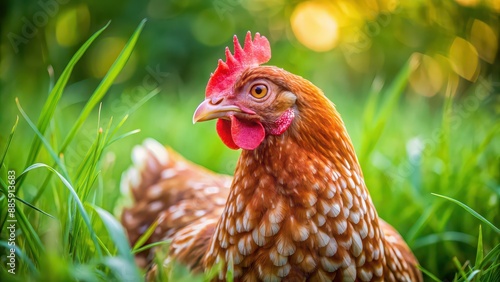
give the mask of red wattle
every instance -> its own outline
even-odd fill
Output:
[[[253,150],[258,147],[265,137],[265,130],[263,126],[260,122],[256,121],[248,121],[239,119],[232,115],[230,117],[231,121],[220,119],[217,122],[217,131],[221,139],[225,145],[232,149],[237,149],[241,148],[247,150]]]
[[[235,144],[231,135],[231,121],[223,119],[218,119],[216,124],[216,128],[217,132],[223,143],[231,149],[232,149],[236,150],[240,148],[239,146]]]
[[[248,150],[253,150],[258,147],[265,137],[265,130],[263,126],[260,122],[256,121],[248,121],[239,119],[234,116],[231,116],[231,133],[234,143],[243,149]]]

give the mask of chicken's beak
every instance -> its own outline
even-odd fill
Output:
[[[218,118],[222,118],[227,117],[229,112],[242,112],[242,110],[237,106],[226,103],[223,99],[215,102],[212,99],[208,98],[201,103],[197,108],[194,113],[193,118],[193,124],[197,122],[210,120]]]

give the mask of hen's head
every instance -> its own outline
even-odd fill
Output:
[[[217,131],[224,144],[233,149],[241,149],[251,150],[255,149],[270,135],[280,135],[286,132],[292,125],[298,114],[298,104],[307,104],[304,92],[322,93],[308,81],[274,66],[259,66],[268,61],[271,56],[269,41],[257,32],[253,41],[249,31],[245,39],[244,49],[240,45],[235,35],[234,38],[234,56],[226,47],[226,62],[219,60],[218,67],[211,76],[206,89],[206,99],[197,108],[193,117],[193,122],[204,121],[218,118]]]

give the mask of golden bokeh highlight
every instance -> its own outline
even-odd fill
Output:
[[[350,1],[340,0],[334,3],[336,9],[331,11],[334,12],[336,21],[339,23],[339,26],[351,25],[354,23],[359,23],[365,20],[365,16],[363,14],[363,8],[356,4],[356,2]]]
[[[419,53],[414,53],[413,55],[415,59],[419,62],[413,70],[409,78],[409,83],[411,87],[417,94],[429,97],[436,95],[441,89],[443,85],[444,78],[442,69],[438,61],[431,57],[431,56]]]
[[[379,13],[381,8],[377,0],[365,0],[358,8],[360,12],[365,20],[375,20]]]
[[[480,58],[485,61],[491,64],[494,63],[498,48],[498,39],[495,33],[491,27],[482,21],[475,19],[472,25],[471,32],[471,42],[477,51]]]
[[[305,46],[310,49],[317,52],[323,52],[331,50],[338,44],[339,34],[339,26],[334,16],[334,13],[329,5],[324,3],[308,1],[309,2],[303,2],[296,6],[291,16],[291,26],[294,34],[298,41]]]
[[[401,8],[402,2],[401,4],[399,0],[380,0],[379,3],[380,6],[382,11],[390,12],[392,13],[397,11],[397,9]]]
[[[434,54],[432,57],[439,65],[441,69],[443,77],[443,86],[440,93],[448,97],[449,96],[454,96],[457,92],[460,79],[459,75],[452,69],[449,58],[443,55],[439,54]]]
[[[89,71],[92,76],[98,78],[103,78],[106,74],[122,50],[126,43],[126,42],[123,38],[115,37],[109,37],[98,41],[95,47],[91,50],[90,55],[91,59],[89,61]],[[124,68],[122,70],[114,82],[119,83],[125,81],[131,77],[135,70],[137,62],[136,56],[132,53]]]
[[[467,80],[473,82],[477,79],[479,72],[479,67],[478,54],[475,48],[471,43],[460,37],[456,37],[452,44],[450,48],[448,57],[452,68],[457,74]]]
[[[90,13],[87,6],[84,3],[75,7],[66,10],[60,13],[57,19],[56,24],[56,39],[58,44],[62,46],[67,47],[75,45],[85,38],[87,35],[90,24]]]
[[[500,13],[500,1],[498,0],[490,0],[488,1],[487,1],[491,8],[498,13]]]

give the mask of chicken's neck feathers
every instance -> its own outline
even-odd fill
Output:
[[[285,278],[292,270],[312,276],[333,273],[339,268],[348,276],[354,261],[359,266],[370,260],[370,270],[374,277],[382,275],[384,252],[383,235],[379,227],[378,216],[369,196],[353,147],[342,122],[336,111],[328,118],[321,120],[312,113],[298,112],[298,118],[288,131],[278,136],[268,136],[257,150],[243,151],[239,160],[225,209],[216,229],[205,263],[210,266],[219,261],[232,262],[235,277],[246,275],[250,270]],[[315,120],[320,125],[325,126],[326,130],[310,133],[306,127]],[[318,260],[322,261],[321,267],[317,266]],[[297,134],[302,131],[309,134]]]

